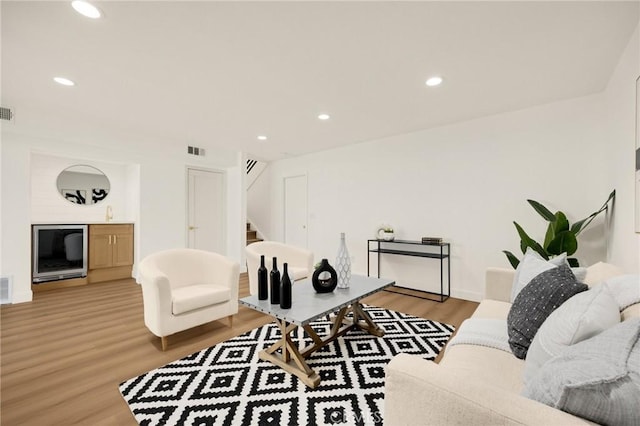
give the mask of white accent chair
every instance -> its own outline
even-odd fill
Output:
[[[265,255],[265,267],[270,271],[272,267],[272,258],[276,256],[278,269],[282,274],[283,270],[283,263],[288,263],[288,270],[290,278],[294,281],[300,280],[311,276],[313,272],[313,260],[314,256],[312,252],[306,249],[273,241],[254,242],[246,247],[246,253],[247,269],[249,280],[250,294],[254,295],[258,294],[258,284],[257,271],[260,265],[260,256]]]
[[[167,336],[203,324],[225,317],[229,317],[229,325],[232,326],[232,316],[238,312],[239,264],[231,259],[216,253],[192,249],[171,249],[152,254],[143,259],[139,269],[143,295],[145,325],[155,335],[161,338],[162,350],[167,350]]]

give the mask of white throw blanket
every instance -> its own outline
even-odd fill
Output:
[[[510,353],[512,352],[508,342],[507,321],[499,319],[469,318],[462,323],[454,337],[449,342],[447,346],[447,350],[451,347],[458,344],[464,344],[484,346],[502,350]]]

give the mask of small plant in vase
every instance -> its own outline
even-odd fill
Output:
[[[388,226],[384,226],[378,229],[378,238],[385,241],[393,241],[395,237],[394,229],[392,227]]]

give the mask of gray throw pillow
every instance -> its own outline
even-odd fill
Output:
[[[568,265],[563,265],[544,271],[531,280],[516,297],[509,312],[507,320],[509,344],[515,356],[521,359],[525,359],[529,347],[536,333],[542,324],[551,313],[563,303],[574,295],[587,290],[588,286],[577,281]]]
[[[522,393],[526,397],[558,409],[600,424],[627,426],[640,424],[640,412],[637,405],[640,400],[640,317],[621,322],[596,336],[566,348],[561,354],[545,363],[527,384]]]

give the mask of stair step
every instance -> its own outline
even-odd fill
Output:
[[[253,230],[255,231],[247,231],[247,240],[250,240],[257,239],[257,231]]]
[[[251,224],[247,222],[246,224],[246,228],[248,232],[251,228]]]
[[[263,239],[257,238],[253,239],[247,239],[247,245],[251,244],[255,242],[259,242],[263,241]]]

